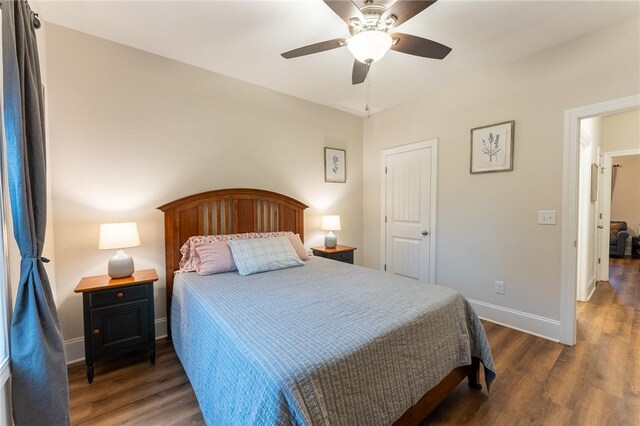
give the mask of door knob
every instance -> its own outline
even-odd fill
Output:
[[[426,236],[430,233],[429,232],[425,230],[426,231],[422,231],[422,235],[425,236]]]
[[[599,229],[603,229],[603,225],[599,225],[597,226]]]

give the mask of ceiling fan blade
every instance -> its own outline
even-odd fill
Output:
[[[363,14],[357,6],[350,0],[324,0],[324,3],[331,9],[344,21],[352,27],[351,18],[357,18],[363,23],[366,21]]]
[[[437,0],[398,0],[392,4],[388,10],[381,15],[381,21],[383,22],[393,14],[396,18],[396,22],[392,25],[395,27],[400,25],[421,12],[437,1]]]
[[[352,74],[352,84],[355,85],[362,83],[365,81],[371,64],[365,64],[355,59]]]
[[[324,41],[292,50],[281,54],[281,56],[287,59],[298,57],[321,52],[345,46],[346,44],[346,38],[336,38],[336,39]]]
[[[443,59],[453,50],[449,47],[431,40],[403,33],[395,33],[390,36],[394,39],[394,43],[391,47],[392,50],[412,55],[436,59]]]

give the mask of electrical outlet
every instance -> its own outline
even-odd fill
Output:
[[[503,281],[495,281],[495,293],[504,295],[505,293],[505,286]]]
[[[538,211],[538,224],[547,225],[555,225],[556,223],[556,211]]]

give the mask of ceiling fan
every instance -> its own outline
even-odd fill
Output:
[[[434,41],[408,34],[398,33],[389,34],[390,30],[412,18],[437,1],[407,0],[397,0],[389,7],[379,4],[375,4],[373,0],[366,0],[363,7],[359,8],[351,0],[324,0],[325,4],[348,24],[351,38],[338,38],[317,43],[282,53],[283,58],[289,59],[347,46],[355,58],[352,76],[352,84],[356,85],[365,81],[371,65],[381,59],[389,49],[407,54],[434,59],[444,59],[452,49]]]

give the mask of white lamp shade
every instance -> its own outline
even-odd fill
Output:
[[[362,63],[375,62],[381,59],[391,47],[393,43],[392,37],[385,32],[377,30],[366,30],[356,34],[349,39],[347,47],[356,59]]]
[[[140,246],[140,241],[136,222],[129,222],[127,223],[108,223],[100,225],[99,245],[99,249],[122,249],[124,248]]]
[[[322,215],[321,228],[323,230],[333,231],[336,230],[341,230],[340,217],[339,215],[324,215],[323,217]]]

